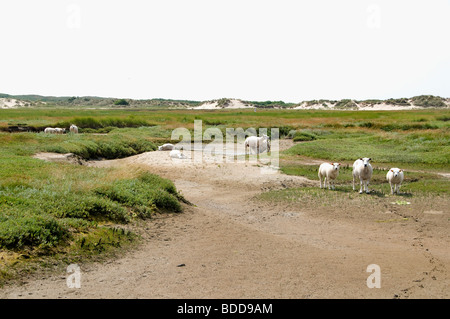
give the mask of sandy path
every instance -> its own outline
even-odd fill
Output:
[[[423,215],[414,222],[402,224],[374,223],[374,218],[380,218],[380,212],[346,212],[337,210],[333,213],[303,209],[301,203],[289,207],[252,200],[254,196],[265,190],[318,184],[304,178],[279,174],[261,174],[261,167],[247,163],[194,164],[168,159],[168,152],[151,152],[125,159],[92,163],[96,166],[138,165],[173,180],[177,187],[194,206],[187,206],[184,213],[147,221],[143,244],[120,258],[103,263],[82,264],[82,287],[78,289],[67,289],[65,273],[30,280],[22,286],[6,287],[0,291],[0,298],[395,298],[450,298],[448,269],[450,260],[448,230],[448,212]],[[381,288],[368,289],[366,280],[370,274],[365,270],[369,264],[381,265]]]

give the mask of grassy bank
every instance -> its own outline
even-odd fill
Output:
[[[101,169],[66,163],[52,163],[33,158],[33,154],[43,151],[50,151],[64,153],[72,152],[86,159],[100,158],[117,158],[153,150],[157,147],[137,127],[133,132],[129,129],[120,129],[107,135],[80,134],[52,135],[41,133],[0,133],[0,230],[0,283],[9,278],[20,268],[26,268],[37,260],[51,256],[58,259],[76,261],[91,256],[113,251],[120,247],[124,247],[137,238],[133,232],[125,231],[125,227],[136,220],[150,218],[154,213],[182,212],[181,198],[172,182],[155,175],[131,168],[126,171],[115,169]]]

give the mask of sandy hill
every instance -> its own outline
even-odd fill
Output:
[[[366,100],[360,101],[349,99],[344,99],[339,101],[321,100],[304,101],[292,108],[295,109],[318,109],[351,110],[407,110],[412,109],[435,108],[446,108],[450,107],[450,99],[449,99],[429,95],[425,96],[418,96],[411,98],[406,98],[382,100]]]
[[[0,98],[0,108],[2,109],[17,108],[22,107],[26,107],[31,105],[29,102],[11,98]]]
[[[304,109],[345,110],[403,110],[429,108],[446,108],[450,107],[450,99],[429,95],[423,95],[410,98],[402,98],[382,100],[362,100],[360,101],[351,99],[333,100],[319,100],[303,101],[299,103],[286,103],[282,101],[266,101],[262,102],[252,101],[245,101],[237,99],[230,99],[226,98],[204,102],[198,106],[191,109],[232,109],[247,108],[270,109]]]
[[[251,108],[255,107],[255,106],[249,103],[243,102],[242,100],[236,99],[232,99],[224,98],[222,99],[209,101],[205,102],[200,105],[196,107],[191,108],[194,109],[210,109],[208,110],[215,109],[236,109],[247,108]]]

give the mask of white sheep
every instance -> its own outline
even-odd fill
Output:
[[[65,128],[54,128],[56,134],[64,134],[66,130]]]
[[[386,176],[388,182],[389,182],[391,190],[391,194],[397,193],[398,195],[402,183],[404,179],[404,175],[403,170],[402,170],[398,168],[391,168],[388,172]]]
[[[183,154],[182,151],[178,150],[171,150],[169,154],[170,157],[172,158],[185,159],[187,158],[186,155]]]
[[[356,160],[353,165],[353,190],[355,190],[355,179],[359,177],[360,183],[360,189],[359,194],[363,193],[363,187],[366,194],[370,193],[369,187],[369,183],[371,179],[373,173],[373,169],[370,163],[371,159],[372,158],[361,158],[357,160]]]
[[[325,189],[327,186],[327,182],[328,184],[328,189],[330,189],[330,187],[335,190],[334,182],[337,177],[338,177],[339,173],[340,163],[322,163],[319,168],[318,175],[320,182],[320,188],[324,187]],[[323,183],[322,185],[322,181],[323,179]]]
[[[45,127],[44,133],[51,134],[52,134],[56,133],[55,128],[47,127],[46,129]]]
[[[164,144],[158,147],[158,150],[161,151],[167,151],[172,150],[174,149],[174,145],[169,143],[165,143],[167,144]]]
[[[249,150],[253,151],[256,154],[261,153],[265,151],[269,152],[270,150],[270,141],[268,136],[264,134],[263,136],[259,137],[255,136],[251,136],[247,137],[244,143],[245,147],[245,151],[247,155]]]
[[[79,130],[78,132],[78,127],[76,125],[72,124],[71,125],[69,129],[71,133],[78,134]]]

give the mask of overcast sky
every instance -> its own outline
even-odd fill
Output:
[[[359,99],[401,97],[429,94],[450,97],[450,0],[392,0],[388,1],[336,0],[303,1],[297,0],[187,0],[67,1],[1,0],[0,8],[0,92],[11,94],[33,94],[67,96],[80,96],[91,95],[108,97],[207,100],[225,97],[249,100],[280,100],[291,102],[314,99],[333,99],[350,98]]]

